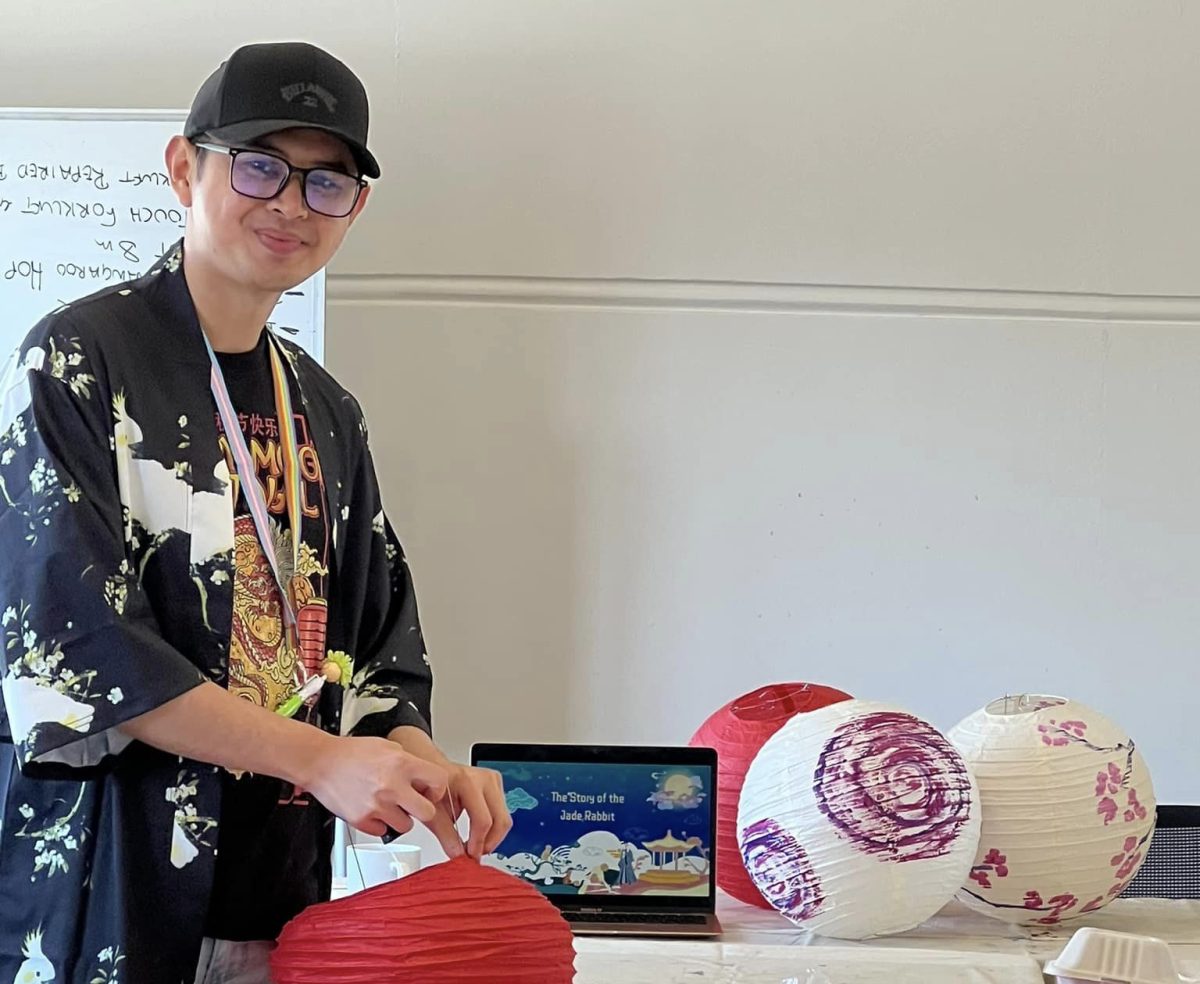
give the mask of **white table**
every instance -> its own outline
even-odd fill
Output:
[[[907,984],[1043,984],[1042,965],[1057,955],[1075,930],[1085,925],[1158,937],[1169,942],[1181,973],[1200,978],[1200,901],[1121,900],[1077,923],[1027,930],[990,919],[955,902],[917,929],[899,935],[860,942],[829,940],[797,928],[776,913],[744,905],[721,893],[717,909],[725,931],[719,941],[686,941],[580,937],[576,941],[576,984]],[[335,899],[347,891],[340,879],[334,885]]]
[[[750,907],[723,896],[717,909],[726,932],[720,940],[699,942],[585,938],[577,939],[577,984],[904,984],[1043,984],[1042,965],[1058,954],[1075,929],[1085,925],[1156,936],[1170,942],[1181,973],[1200,977],[1200,901],[1121,900],[1083,922],[1033,931],[1015,927],[978,915],[955,903],[920,927],[905,934],[858,943],[823,939],[798,929],[776,914]]]

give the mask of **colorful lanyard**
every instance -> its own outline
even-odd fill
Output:
[[[291,589],[284,576],[277,556],[269,518],[269,508],[257,477],[257,472],[216,356],[208,339],[204,336],[211,364],[211,387],[234,460],[242,491],[252,516],[259,540],[279,588],[282,609],[291,642],[299,660],[300,646],[298,626]],[[299,449],[289,385],[278,342],[267,328],[267,334],[282,455],[287,509],[290,521],[293,576],[298,568],[301,538],[302,506]],[[352,665],[348,657],[340,652],[328,652],[320,671],[303,680],[300,687],[274,710],[286,718],[296,715],[301,707],[314,701],[326,682],[346,684],[349,680]]]
[[[290,589],[277,556],[269,516],[269,508],[257,477],[257,472],[215,353],[206,335],[205,343],[211,362],[211,387],[234,460],[242,491],[254,522],[260,543],[279,587],[286,626],[293,634],[293,643],[297,643],[297,620]],[[298,566],[301,537],[301,474],[297,436],[289,386],[277,342],[267,328],[267,332],[283,463],[286,503],[290,521],[293,574]]]

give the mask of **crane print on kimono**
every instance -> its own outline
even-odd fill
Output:
[[[235,575],[234,486],[215,422],[207,353],[176,248],[145,277],[69,305],[35,326],[0,375],[0,708],[0,984],[26,973],[57,975],[46,979],[176,984],[193,977],[212,881],[222,788],[220,770],[131,742],[119,726],[207,681],[228,685]],[[408,566],[383,509],[364,421],[357,402],[301,350],[282,341],[294,407],[302,408],[322,474],[323,513],[331,519],[301,533],[318,568],[326,605],[324,646],[347,653],[355,670],[343,706],[343,687],[326,687],[309,720],[328,731],[384,736],[401,724],[429,730],[431,682]]]

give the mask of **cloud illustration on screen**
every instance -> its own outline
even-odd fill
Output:
[[[510,812],[515,812],[521,810],[532,810],[537,808],[538,804],[538,800],[521,787],[510,790],[506,793],[506,804]]]

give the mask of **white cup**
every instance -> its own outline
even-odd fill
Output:
[[[347,846],[346,875],[348,893],[352,893],[403,877],[419,870],[421,863],[421,848],[417,845],[401,843],[383,844],[351,844]]]

